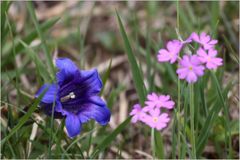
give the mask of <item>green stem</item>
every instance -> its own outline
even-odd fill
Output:
[[[181,92],[181,86],[180,79],[178,79],[178,93],[177,108],[177,117],[178,123],[177,130],[178,128],[177,138],[178,154],[178,158],[180,157],[181,153],[180,134],[181,130],[180,125],[181,125],[180,120],[180,114],[181,110],[180,108],[181,94],[180,96]],[[179,12],[179,0],[177,0],[177,28],[179,32],[180,28],[179,21],[180,20],[179,15],[180,17]]]
[[[192,151],[192,156],[193,156],[192,158],[196,159],[196,155],[195,140],[194,125],[194,85],[192,84],[190,84],[190,119],[191,131],[191,135]]]
[[[181,130],[180,125],[181,125],[180,112],[181,112],[180,108],[180,104],[181,96],[180,98],[181,94],[180,96],[181,92],[180,79],[178,79],[178,93],[177,108],[177,113],[178,127],[177,125],[178,131],[177,139],[178,151],[178,159],[181,154],[181,146],[180,142],[181,144],[180,139],[180,134]]]
[[[48,158],[51,158],[51,149],[53,141],[53,137],[54,123],[54,114],[55,100],[54,101],[52,107],[51,119],[50,123],[50,127],[51,133],[49,141],[48,154]],[[56,95],[55,94],[54,99],[56,99]]]
[[[151,131],[151,143],[152,151],[153,159],[155,159],[155,135],[154,128],[152,128]]]
[[[180,30],[179,26],[180,27],[179,23],[180,19],[179,8],[179,0],[177,0],[177,26],[178,30]]]

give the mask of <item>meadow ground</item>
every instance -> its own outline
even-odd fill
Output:
[[[112,2],[94,1],[15,2],[1,1],[1,159],[19,158],[28,159],[42,158],[81,159],[85,158],[116,159],[139,159],[163,158],[168,159],[185,158],[220,158],[239,159],[239,17],[239,1],[192,2],[166,1],[153,1],[149,2],[139,1]],[[100,94],[111,112],[111,118],[106,127],[92,121],[83,124],[81,133],[72,139],[68,137],[64,119],[54,119],[53,115],[48,117],[39,107],[41,98],[35,98],[35,94],[43,84],[56,82],[55,75],[57,71],[54,60],[59,57],[66,57],[75,62],[80,69],[85,70],[96,68],[100,74],[103,84]],[[186,39],[194,32],[200,33],[204,31],[218,41],[215,48],[219,52],[217,56],[223,59],[223,65],[214,70],[205,70],[204,75],[198,78],[196,83],[188,84],[186,80],[179,80],[176,72],[178,65],[165,62],[161,63],[157,60],[158,51],[166,46],[168,41],[175,39]],[[170,95],[175,104],[173,109],[163,111],[169,114],[170,120],[166,128],[158,131],[141,122],[133,124],[129,115],[134,104],[138,103],[143,106],[148,94],[153,92],[164,95]],[[182,50],[181,55],[194,50],[197,44],[192,44]]]

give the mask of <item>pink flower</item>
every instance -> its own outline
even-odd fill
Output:
[[[152,128],[156,128],[154,129],[160,130],[166,127],[168,122],[170,121],[170,118],[169,118],[167,113],[164,113],[160,114],[160,110],[156,108],[157,109],[151,110],[148,112],[151,114],[146,116],[146,121],[144,122]]]
[[[132,111],[130,113],[131,116],[133,116],[131,121],[132,123],[136,123],[138,121],[143,121],[144,123],[146,114],[147,113],[143,112],[143,111],[140,105],[141,104],[135,104],[133,107]]]
[[[216,58],[217,52],[216,50],[212,49],[208,50],[208,54],[203,48],[199,48],[197,51],[198,57],[199,55],[199,59],[202,63],[206,64],[206,68],[211,69],[216,69],[217,67],[222,65],[222,58]]]
[[[217,44],[218,41],[214,39],[210,39],[212,38],[204,32],[203,31],[200,35],[200,37],[197,33],[193,32],[190,37],[191,38],[196,42],[200,43],[203,47],[204,49],[208,50],[215,47],[213,46],[216,44]]]
[[[172,40],[167,43],[167,49],[160,49],[158,53],[158,56],[157,57],[159,62],[165,62],[170,61],[170,63],[174,63],[177,60],[178,56],[179,53],[183,45],[179,40]]]
[[[153,109],[155,107],[159,108],[163,107],[164,108],[171,109],[173,108],[175,103],[173,102],[175,101],[170,100],[170,96],[168,95],[158,95],[155,93],[151,93],[153,94],[148,94],[147,99],[147,101],[145,101],[146,107],[142,110],[147,111]]]
[[[181,60],[179,64],[180,64],[180,68],[177,69],[177,72],[179,79],[185,79],[189,82],[187,83],[193,83],[197,81],[198,77],[203,75],[204,73],[204,66],[201,65],[201,61],[199,60],[198,56],[194,55],[190,56],[186,55],[184,55],[182,60]]]

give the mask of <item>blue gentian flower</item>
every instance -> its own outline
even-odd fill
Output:
[[[40,106],[47,115],[52,116],[52,107],[54,107],[54,118],[66,118],[65,123],[69,138],[70,137],[74,137],[80,133],[82,124],[92,119],[96,120],[100,125],[105,125],[109,122],[110,118],[110,112],[105,103],[98,95],[101,90],[102,86],[102,82],[98,73],[96,69],[90,70],[89,71],[79,70],[75,64],[71,60],[67,58],[57,58],[56,61],[56,67],[60,70],[56,75],[57,83],[43,85],[39,90],[36,95],[37,98],[43,91],[47,90],[41,101]]]

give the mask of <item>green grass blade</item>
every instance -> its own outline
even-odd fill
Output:
[[[65,151],[62,155],[62,159],[64,159],[64,155],[67,154],[68,151],[78,142],[82,139],[86,137],[87,136],[88,136],[94,132],[94,130],[95,132],[97,128],[93,129],[87,133],[74,139],[70,144],[71,145],[68,145],[67,149]],[[84,158],[84,157],[85,156],[81,157]]]
[[[46,41],[44,37],[43,33],[37,20],[35,12],[31,1],[28,1],[27,4],[27,8],[31,16],[31,18],[37,31],[39,37],[40,37],[42,44],[44,52],[48,62],[48,64],[51,70],[52,76],[53,78],[54,76],[55,71],[54,66],[51,55],[50,54],[50,53],[46,44]]]
[[[125,121],[120,124],[112,133],[105,138],[104,139],[96,148],[93,152],[91,156],[89,157],[92,159],[94,159],[97,155],[98,153],[102,151],[110,145],[113,140],[115,140],[116,136],[128,125],[131,119],[129,116]]]
[[[212,109],[209,113],[207,118],[205,122],[206,122],[205,124],[200,131],[200,132],[196,145],[197,143],[196,148],[196,152],[198,157],[200,156],[202,152],[207,141],[207,139],[209,135],[210,131],[212,128],[213,123],[217,116],[221,108],[219,103],[216,103]]]
[[[155,141],[156,141],[155,137],[155,133],[154,130],[156,129],[152,128],[151,129],[151,146],[153,159],[155,159],[156,153],[156,146]]]
[[[216,76],[212,71],[211,74],[211,75],[215,85],[217,92],[218,96],[218,100],[219,100],[222,107],[223,107],[225,119],[226,123],[224,123],[226,129],[225,132],[226,130],[225,136],[227,137],[225,137],[227,142],[225,143],[228,145],[229,153],[228,158],[231,158],[232,154],[231,134],[230,125],[230,120],[228,108],[226,104],[226,100],[224,98],[221,87],[220,86],[220,85]]]
[[[118,21],[121,34],[124,41],[124,43],[128,57],[128,58],[130,65],[133,77],[133,79],[137,92],[139,99],[139,100],[143,106],[146,94],[146,88],[143,81],[140,70],[134,55],[129,41],[123,25],[121,20],[118,14],[118,12],[116,12]]]
[[[217,31],[216,33],[216,31],[217,27],[216,29],[216,24],[218,24],[219,18],[219,2],[217,1],[212,1],[211,4],[211,30],[214,31],[212,36],[213,36],[214,39],[216,36]]]
[[[35,101],[31,106],[26,114],[20,119],[18,124],[13,128],[9,134],[5,137],[3,139],[1,142],[1,146],[15,133],[24,125],[31,116],[34,111],[36,110],[39,103],[47,90],[45,90]]]
[[[4,42],[6,36],[8,32],[8,27],[6,25],[6,17],[8,16],[6,16],[11,3],[10,1],[2,1],[1,4],[1,45],[3,41]],[[1,46],[2,48],[2,45]]]
[[[44,65],[41,60],[40,61],[36,54],[24,41],[20,40],[19,40],[22,45],[26,48],[26,53],[29,54],[30,57],[34,62],[36,66],[36,70],[37,69],[39,74],[43,79],[47,81],[48,79],[49,81],[50,76],[49,78],[49,73],[46,69]]]
[[[103,76],[102,80],[103,84],[102,91],[101,89],[100,95],[102,95],[104,90],[105,86],[106,83],[108,78],[109,78],[110,73],[112,64],[112,59],[111,59],[107,70]]]
[[[234,61],[238,64],[240,64],[239,59],[239,57],[237,53],[235,53],[237,52],[233,50],[235,49],[233,49],[231,44],[228,39],[227,39],[225,35],[223,35],[223,39],[224,39],[226,45],[230,52],[229,54],[233,61]]]
[[[10,63],[14,60],[13,50],[13,46],[12,45],[9,49],[4,51],[4,49],[2,52],[4,56],[4,57],[1,58],[5,60],[3,62],[2,60],[1,67],[2,67]],[[47,21],[40,25],[40,28],[42,32],[45,32],[55,24],[59,19],[58,16],[57,18],[53,18]],[[32,41],[38,37],[38,34],[36,30],[32,30],[34,31],[30,32],[27,36],[22,39],[26,44],[30,44]],[[16,54],[22,53],[21,52],[24,48],[24,47],[17,39],[15,45],[16,46],[15,48]]]
[[[222,106],[225,111],[223,112],[228,112],[227,109],[227,107],[225,103],[224,97],[221,90],[219,83],[215,74],[213,72],[211,73],[213,81],[215,85],[216,91],[218,95],[218,99],[217,99],[215,104],[214,106],[209,113],[207,118],[206,121],[207,122],[200,131],[200,132],[197,143],[196,149],[197,155],[201,155],[202,152],[207,141],[207,139],[210,133],[210,131],[212,127],[213,123],[218,115],[218,114],[222,108]],[[227,124],[229,124],[228,116],[227,118],[226,116],[227,120]],[[230,131],[230,129],[226,129],[228,130],[229,133]],[[231,135],[230,133],[227,134]],[[231,143],[230,141],[229,143]]]
[[[9,29],[11,40],[12,38],[13,53],[14,57],[16,57],[16,53],[14,39],[13,41],[14,37],[12,29],[12,25],[11,27],[8,17],[7,19],[7,13],[6,15],[6,22]],[[16,80],[15,84],[17,91],[17,103],[19,103],[20,95],[19,79],[20,75],[17,69],[15,73],[16,73]],[[15,63],[15,68],[17,68],[17,66]]]
[[[155,139],[154,137],[155,141],[155,154],[158,159],[164,159],[164,154],[163,139],[161,133],[161,132],[155,130],[154,133],[155,131]]]

